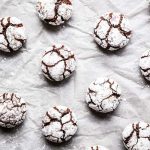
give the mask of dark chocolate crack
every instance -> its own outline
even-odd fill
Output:
[[[147,55],[143,55],[141,58],[141,59],[146,58],[150,56],[150,52],[149,50]]]
[[[99,150],[99,148],[100,147],[96,146],[96,149],[93,147],[91,147],[91,150],[95,150]]]

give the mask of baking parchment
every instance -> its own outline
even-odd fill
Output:
[[[65,24],[59,27],[54,27],[44,24],[38,17],[35,8],[36,0],[0,0],[0,17],[9,16],[16,16],[24,22],[28,38],[25,46],[17,54],[9,55],[0,52],[0,92],[16,92],[27,101],[28,110],[26,120],[19,128],[8,130],[0,128],[0,150],[80,150],[92,145],[103,145],[107,147],[111,150],[124,150],[121,137],[121,132],[128,123],[135,121],[143,120],[146,122],[150,122],[150,89],[149,84],[142,77],[138,66],[139,62],[139,58],[144,51],[150,48],[150,23],[148,2],[145,0],[74,0],[74,10],[72,18]],[[127,47],[114,53],[109,53],[102,50],[94,41],[92,35],[95,22],[99,16],[108,11],[115,11],[120,12],[128,16],[132,25],[133,31],[133,36]],[[41,120],[46,110],[55,105],[65,105],[71,108],[77,114],[79,130],[72,140],[66,143],[59,145],[52,144],[46,141],[41,132]],[[41,59],[44,49],[54,43],[63,43],[71,47],[71,49],[75,52],[78,62],[76,71],[70,79],[58,84],[52,84],[46,80],[41,71]],[[93,112],[88,108],[85,102],[85,93],[89,84],[99,76],[107,76],[116,80],[121,86],[123,99],[117,110],[113,113],[105,115],[101,115]]]

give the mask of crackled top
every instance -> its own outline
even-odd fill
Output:
[[[4,18],[0,18],[0,50],[4,51],[5,52],[11,52],[16,51],[20,48],[22,47],[26,40],[25,31],[25,29],[22,22],[17,18],[15,17],[6,17]]]
[[[93,146],[86,149],[87,150],[109,150],[107,148],[103,146],[97,145],[98,146]]]
[[[136,122],[132,124],[129,124],[124,130],[122,134],[123,140],[125,147],[129,150],[150,150],[150,124],[146,123],[142,121],[138,122]]]
[[[59,25],[63,23],[69,19],[71,17],[72,13],[72,9],[73,9],[71,0],[38,0],[37,2],[36,9],[40,18],[46,22],[52,25]]]
[[[117,50],[126,46],[129,41],[130,38],[132,33],[131,30],[131,28],[128,20],[123,14],[117,13],[107,13],[100,17],[96,26],[94,29],[94,37],[96,41],[102,48],[112,51]]]
[[[26,104],[20,97],[13,93],[5,93],[0,95],[0,126],[10,128],[14,127],[20,124],[24,121],[26,114]]]
[[[58,44],[50,47],[46,50],[44,55],[42,59],[42,70],[44,74],[49,80],[54,81],[61,81],[67,78],[72,74],[75,69],[76,65],[76,62],[75,57],[73,52],[69,50],[69,48],[63,45]]]
[[[139,65],[142,73],[145,78],[150,81],[150,50],[148,50],[144,52],[140,59],[140,61]]]
[[[106,77],[102,77],[95,80],[95,81],[91,83],[88,89],[86,96],[86,100],[90,108],[91,108],[99,112],[103,113],[107,113],[113,111],[119,105],[121,98],[121,91],[117,83],[113,80]]]
[[[76,133],[77,129],[77,121],[74,113],[68,108],[64,106],[57,106],[50,109],[46,113],[44,118],[42,122],[42,129],[43,133],[46,138],[47,139],[52,142],[57,143],[61,143],[67,141]]]

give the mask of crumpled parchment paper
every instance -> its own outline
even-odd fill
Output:
[[[15,16],[22,20],[24,23],[28,37],[26,45],[17,54],[9,55],[0,52],[0,92],[16,92],[27,101],[28,108],[27,117],[24,123],[18,128],[12,130],[8,130],[0,128],[0,150],[78,150],[83,149],[87,146],[99,144],[107,147],[111,150],[123,150],[125,149],[122,143],[121,135],[122,131],[127,124],[134,121],[143,120],[150,123],[149,113],[150,115],[150,89],[149,84],[143,79],[138,66],[139,58],[144,51],[150,48],[150,24],[148,2],[144,0],[74,0],[74,10],[72,18],[65,24],[59,27],[52,27],[43,23],[38,17],[35,8],[36,0],[0,0],[0,17],[7,16]],[[108,53],[101,50],[94,41],[92,35],[95,22],[100,15],[109,11],[115,11],[120,12],[128,16],[133,28],[133,36],[128,46],[121,50],[114,53]],[[77,116],[79,129],[77,133],[71,141],[60,145],[55,145],[46,141],[41,132],[41,119],[47,109],[55,105],[65,105],[73,109]],[[72,48],[76,55],[78,63],[76,71],[70,79],[58,84],[52,84],[46,80],[41,71],[41,57],[46,47],[56,42],[66,44]],[[107,76],[116,80],[122,89],[122,95],[123,99],[117,110],[113,113],[105,115],[102,115],[95,113],[88,108],[85,102],[85,93],[89,84],[99,76]]]

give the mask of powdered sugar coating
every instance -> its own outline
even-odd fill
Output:
[[[94,29],[94,37],[96,41],[102,48],[112,51],[118,50],[118,49],[122,48],[128,44],[130,37],[131,39],[131,34],[132,34],[130,25],[128,20],[123,14],[117,13],[107,13],[100,17],[100,18],[95,28]]]
[[[20,98],[20,97],[13,93],[5,93],[0,95],[0,126],[2,127],[11,128],[15,127],[23,122],[25,118],[26,114],[26,104],[23,99]]]
[[[58,25],[62,24],[70,18],[72,14],[72,11],[73,9],[71,0],[38,0],[37,2],[36,9],[40,18],[44,21],[52,25]]]
[[[88,89],[86,96],[86,101],[89,107],[99,112],[103,113],[107,113],[113,111],[119,105],[121,98],[121,92],[120,88],[117,83],[113,80],[106,77],[101,77],[95,80],[95,81],[91,83]]]
[[[42,70],[44,74],[49,80],[54,81],[61,81],[69,77],[74,71],[76,67],[76,62],[74,54],[69,48],[63,45],[58,44],[50,47],[46,50],[44,55],[42,59]]]
[[[107,148],[103,146],[98,145],[96,146],[89,147],[85,150],[109,150]]]
[[[46,138],[48,140],[55,143],[61,143],[67,141],[76,133],[77,129],[77,121],[74,113],[68,108],[64,106],[56,106],[54,107],[49,109],[49,111],[47,111],[44,118],[42,122],[42,130],[43,134]]]
[[[142,121],[138,122],[136,122],[132,124],[129,124],[124,130],[122,134],[123,140],[125,147],[129,150],[150,150],[150,124],[146,123]]]
[[[11,52],[19,50],[19,48],[21,48],[25,42],[26,40],[25,29],[22,22],[17,18],[15,17],[3,17],[5,18],[0,18],[0,50],[4,51],[5,52]]]
[[[150,50],[148,50],[144,52],[140,59],[140,61],[139,65],[142,73],[145,78],[150,81]]]

